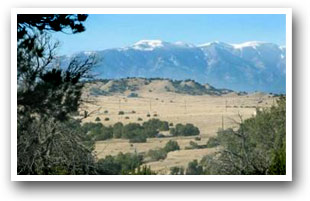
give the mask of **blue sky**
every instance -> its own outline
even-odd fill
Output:
[[[53,37],[60,41],[61,45],[58,51],[58,55],[69,54],[81,51],[104,50],[102,49],[113,48],[128,46],[142,39],[158,39],[169,42],[183,41],[189,43],[196,44],[200,44],[213,41],[220,41],[230,43],[240,43],[248,41],[263,41],[275,43],[279,45],[285,45],[285,15],[273,14],[275,15],[263,14],[219,14],[215,15],[208,14],[184,15],[186,14],[160,15],[139,15],[104,14],[100,15],[90,15],[85,23],[86,31],[82,33],[70,35],[61,33],[54,33]]]

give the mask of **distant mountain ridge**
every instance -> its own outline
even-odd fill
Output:
[[[122,48],[107,49],[101,51],[83,52],[78,54],[81,56],[86,56],[90,54],[96,54],[100,61],[94,71],[99,74],[99,78],[116,79],[130,77],[139,77],[152,78],[156,77],[180,80],[192,79],[202,84],[208,83],[217,88],[226,88],[238,91],[259,91],[277,93],[285,93],[286,85],[286,48],[272,43],[252,41],[240,44],[231,44],[220,42],[213,42],[200,45],[194,45],[182,42],[171,43],[158,40],[142,40],[130,46]]]

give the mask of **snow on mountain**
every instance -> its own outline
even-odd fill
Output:
[[[141,40],[137,42],[131,47],[134,49],[138,50],[151,51],[155,49],[156,48],[162,47],[164,46],[163,41],[159,40]]]
[[[264,44],[264,42],[256,41],[250,41],[248,42],[247,42],[239,44],[231,44],[234,48],[239,49],[241,49],[247,47],[251,47],[255,49],[256,47],[262,44]]]
[[[176,79],[181,80],[188,79],[192,79],[201,83],[208,83],[218,88],[226,88],[241,91],[259,91],[279,93],[285,93],[286,63],[286,47],[266,42],[252,41],[239,44],[230,44],[218,41],[207,43],[200,45],[194,45],[182,42],[171,43],[158,40],[141,40],[128,47],[113,49],[108,49],[101,51],[95,51],[101,61],[95,69],[96,73],[100,73],[100,77],[105,78],[145,77],[147,78],[156,77]],[[85,56],[90,53],[85,51]]]
[[[174,45],[182,47],[186,47],[191,48],[195,47],[195,45],[189,43],[181,42],[183,41],[178,41],[172,44],[174,44]]]
[[[137,42],[130,46],[118,49],[121,50],[119,51],[133,49],[143,51],[152,51],[158,48],[191,48],[195,47],[195,45],[187,43],[180,41],[178,41],[174,43],[170,43],[159,40],[141,40]]]

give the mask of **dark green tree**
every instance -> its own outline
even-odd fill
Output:
[[[130,123],[128,124],[124,126],[123,125],[122,134],[122,138],[129,139],[136,137],[140,135],[142,135],[143,129],[143,128],[140,124],[136,123]]]
[[[183,167],[179,167],[175,166],[176,167],[171,167],[170,170],[170,174],[173,175],[184,175],[184,168]]]
[[[120,138],[122,137],[122,133],[123,125],[121,122],[117,122],[119,123],[114,124],[113,129],[113,137],[116,138]]]
[[[186,170],[186,174],[189,175],[199,175],[203,174],[203,167],[199,164],[197,160],[195,160],[189,163],[187,168]]]
[[[257,110],[256,116],[243,121],[242,119],[238,130],[228,129],[219,131],[216,138],[217,143],[222,147],[219,153],[214,156],[205,160],[205,169],[207,174],[225,174],[258,175],[264,175],[269,174],[282,175],[286,174],[286,104],[285,97],[280,97],[277,102],[277,106],[273,106],[269,109]]]
[[[164,148],[164,149],[167,153],[172,151],[179,150],[180,150],[180,148],[177,142],[172,140],[169,140],[166,144]]]
[[[115,157],[111,156],[107,156],[103,159],[98,160],[97,165],[97,173],[101,175],[116,175],[121,173],[122,168],[121,164],[117,163],[115,159]]]
[[[156,172],[151,170],[151,168],[149,166],[143,165],[142,168],[140,166],[136,169],[130,172],[129,174],[134,175],[156,175]]]
[[[200,133],[199,129],[192,124],[187,123],[186,125],[180,124],[181,123],[177,124],[176,124],[175,128],[170,128],[170,134],[174,136],[186,136],[199,135]]]
[[[156,161],[165,159],[167,156],[167,152],[163,149],[152,149],[147,152],[147,156],[150,157],[151,161]]]
[[[55,53],[58,43],[51,43],[50,36],[50,32],[57,32],[78,33],[85,30],[83,23],[86,19],[88,15],[26,15],[22,14],[17,16],[17,115],[17,158],[18,174],[95,174],[94,161],[91,148],[82,142],[86,134],[80,132],[84,129],[69,129],[72,114],[76,113],[79,107],[81,100],[81,91],[83,84],[78,80],[89,76],[90,69],[95,65],[95,57],[83,59],[76,58],[71,61],[66,69],[58,67],[55,62]]]

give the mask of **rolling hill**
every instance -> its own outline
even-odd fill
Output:
[[[220,95],[227,94],[232,92],[232,90],[224,89],[217,89],[212,86],[208,84],[203,85],[193,80],[176,80],[157,78],[125,78],[121,79],[108,79],[102,80],[90,81],[85,84],[84,90],[84,94],[95,96],[125,95],[129,97],[137,97],[145,93],[164,94],[169,92],[174,93],[192,95]]]

